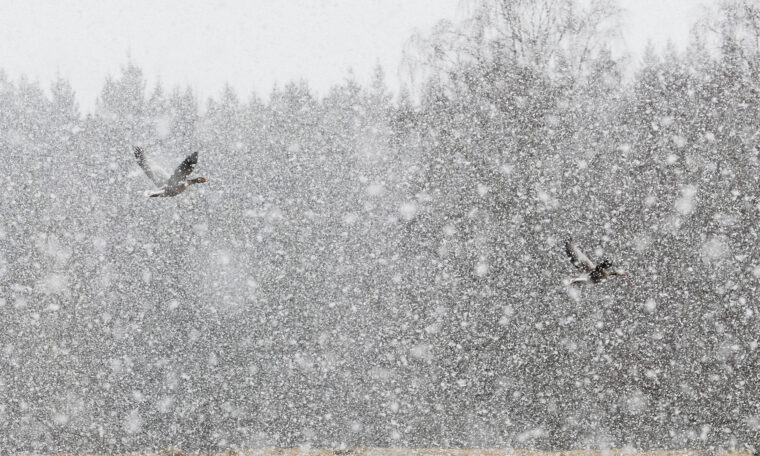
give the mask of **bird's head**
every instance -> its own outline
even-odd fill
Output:
[[[208,179],[204,177],[198,177],[188,181],[189,184],[193,184],[204,183],[208,182]]]

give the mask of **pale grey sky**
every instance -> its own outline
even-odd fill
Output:
[[[389,85],[398,88],[398,68],[404,43],[416,28],[427,32],[441,18],[455,19],[461,15],[460,0],[162,0],[27,0],[0,2],[0,66],[14,80],[23,75],[40,82],[46,89],[58,73],[69,79],[77,93],[82,108],[88,111],[92,107],[107,74],[116,75],[129,56],[144,71],[151,87],[159,78],[167,89],[177,85],[191,85],[202,99],[220,92],[225,82],[230,82],[244,97],[253,91],[265,96],[276,82],[280,84],[303,77],[317,93],[324,94],[332,83],[342,80],[351,68],[359,81],[367,81],[374,65],[379,63],[385,68]],[[699,0],[619,0],[629,15],[622,34],[635,60],[649,37],[660,47],[668,38],[681,48],[686,43],[689,28],[698,11]]]

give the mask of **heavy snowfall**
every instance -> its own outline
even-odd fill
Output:
[[[613,57],[610,46],[622,13],[613,1],[538,0],[480,0],[465,20],[443,23],[409,38],[401,66],[408,84],[392,94],[379,66],[366,86],[349,76],[318,97],[305,81],[282,83],[266,97],[242,95],[229,86],[201,101],[192,88],[148,83],[138,62],[129,61],[103,85],[94,110],[80,111],[73,88],[63,76],[50,87],[0,72],[0,168],[3,178],[0,226],[0,449],[12,452],[119,452],[175,446],[188,450],[277,447],[493,447],[559,449],[586,448],[757,448],[760,420],[760,1],[722,0],[695,24],[687,49],[649,47],[640,62]],[[135,161],[134,145],[170,171],[193,151],[199,153],[194,175],[209,179],[172,198],[147,198],[156,188]],[[571,238],[594,262],[607,259],[628,273],[599,283],[568,284],[578,273],[563,248]]]

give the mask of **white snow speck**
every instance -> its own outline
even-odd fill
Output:
[[[399,207],[399,211],[402,217],[406,220],[410,220],[416,215],[417,209],[417,205],[413,202],[406,202]]]
[[[629,412],[636,414],[640,413],[645,411],[648,405],[648,397],[642,391],[636,391],[626,399],[626,407]]]
[[[691,214],[694,210],[694,199],[697,193],[696,187],[692,185],[688,185],[681,189],[681,197],[677,199],[675,203],[675,207],[678,212],[683,215],[687,215]]]
[[[157,118],[154,122],[155,129],[156,133],[159,138],[163,139],[167,138],[171,134],[172,116],[168,113],[164,115]]]
[[[174,401],[173,397],[169,396],[166,396],[158,401],[157,404],[157,408],[160,412],[165,413],[171,410],[171,409],[173,405]]]
[[[343,224],[347,226],[350,226],[354,224],[358,219],[358,215],[355,213],[348,213],[343,215]]]
[[[105,239],[101,237],[97,237],[93,239],[93,245],[96,251],[100,252],[104,252],[108,244],[106,239]]]
[[[287,148],[287,152],[292,153],[296,153],[300,151],[301,149],[301,145],[297,142],[293,142],[295,143],[291,143]]]
[[[488,273],[489,269],[489,265],[483,260],[481,260],[475,267],[475,274],[480,277],[484,276]]]
[[[432,347],[430,344],[426,344],[422,343],[424,344],[419,344],[411,348],[410,351],[411,356],[415,358],[427,361],[432,361],[433,358]]]
[[[66,275],[62,273],[51,273],[38,281],[36,288],[38,292],[45,294],[59,295],[68,293],[68,280]]]
[[[126,418],[124,425],[124,429],[127,434],[133,434],[140,431],[143,423],[143,421],[137,409],[133,409]]]
[[[369,195],[372,196],[379,196],[383,194],[385,190],[384,185],[380,183],[373,183],[368,186],[366,190]]]
[[[701,251],[703,260],[707,262],[711,262],[723,260],[730,254],[730,248],[725,237],[718,235],[713,237],[702,245]]]
[[[208,225],[205,223],[197,223],[192,226],[194,233],[199,236],[204,236],[208,231]]]

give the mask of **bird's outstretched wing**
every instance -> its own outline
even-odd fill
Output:
[[[197,164],[198,153],[194,151],[194,153],[187,157],[185,159],[177,168],[169,179],[167,185],[170,187],[178,185],[181,182],[186,179],[189,174],[193,171],[193,167]]]
[[[156,186],[160,187],[164,186],[169,178],[168,174],[162,169],[149,161],[140,147],[134,145],[134,154],[140,166],[151,181],[153,181]]]
[[[568,239],[565,244],[565,250],[567,254],[570,258],[572,264],[577,268],[583,270],[588,273],[590,273],[595,270],[596,266],[594,264],[572,241],[572,239]]]

